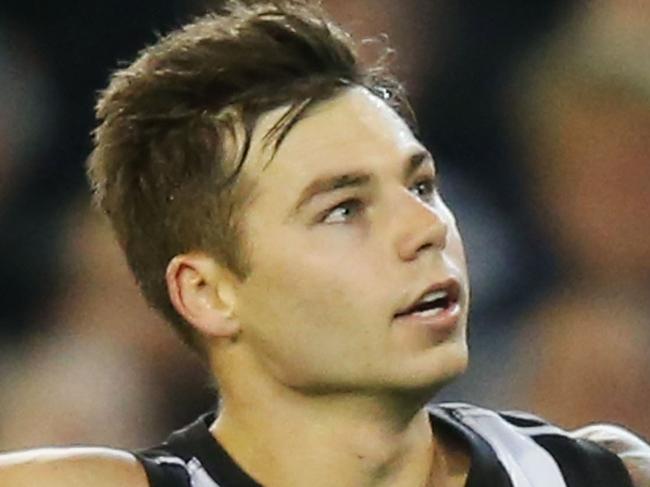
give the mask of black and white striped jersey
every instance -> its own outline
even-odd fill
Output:
[[[453,403],[441,403],[428,408],[433,429],[441,428],[467,444],[471,457],[471,466],[465,487],[633,487],[627,470],[618,456],[590,441],[581,439],[534,416],[525,413],[496,412],[467,404]],[[137,452],[136,456],[145,468],[151,487],[260,487],[260,484],[243,471],[211,434],[208,428],[215,419],[215,412],[201,417],[191,425],[172,434],[166,442],[158,447]],[[336,486],[336,479],[333,475],[331,484]]]

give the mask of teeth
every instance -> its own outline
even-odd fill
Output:
[[[443,312],[443,308],[435,308],[427,310],[413,313],[413,315],[419,316],[422,317],[433,317],[442,312]]]
[[[419,303],[430,302],[440,299],[446,298],[448,293],[444,290],[440,290],[438,291],[434,291],[427,294],[421,298],[418,302]]]
[[[427,293],[424,296],[408,309],[397,314],[396,316],[415,315],[422,317],[432,317],[437,315],[445,310],[449,304],[449,296],[446,290],[441,289]]]

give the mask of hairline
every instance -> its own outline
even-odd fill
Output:
[[[334,86],[332,92],[325,96],[299,99],[271,108],[259,114],[256,119],[250,132],[245,131],[244,139],[236,150],[238,154],[235,169],[228,179],[229,183],[222,189],[236,191],[244,189],[240,185],[249,183],[249,189],[243,191],[248,193],[239,200],[239,212],[235,215],[236,219],[241,219],[242,213],[247,210],[257,197],[255,191],[256,185],[254,181],[246,178],[244,166],[250,163],[250,150],[253,146],[252,139],[260,119],[275,111],[285,109],[278,119],[261,137],[262,142],[258,156],[262,158],[265,151],[270,150],[270,154],[263,164],[262,171],[266,170],[272,164],[284,141],[299,122],[314,114],[315,110],[323,104],[341,97],[346,91],[359,88],[386,104],[390,108],[397,112],[390,101],[395,101],[395,97],[385,94],[384,90],[381,95],[374,92],[373,87],[360,83],[342,79],[340,86]],[[413,131],[413,125],[400,113],[396,113],[406,124]],[[243,240],[238,243],[244,248],[246,235],[239,235]],[[241,277],[246,278],[251,269],[247,269]],[[231,109],[232,105],[223,109],[222,111]]]

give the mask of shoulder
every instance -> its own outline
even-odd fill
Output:
[[[134,487],[148,487],[149,484],[144,470],[139,461],[130,453],[114,449],[94,447],[74,447],[72,448],[47,448],[0,454],[0,485],[9,485],[16,487],[46,486],[51,487],[79,487],[91,485],[95,487],[114,487],[126,485]]]
[[[493,449],[501,462],[512,471],[532,469],[537,471],[537,466],[544,465],[544,472],[556,471],[556,476],[573,479],[594,479],[594,482],[611,479],[606,485],[633,485],[637,487],[650,487],[650,445],[623,428],[611,425],[597,424],[574,431],[568,431],[558,427],[533,414],[517,411],[496,411],[462,403],[441,403],[430,408],[432,414],[443,415],[470,431]]]
[[[650,487],[650,444],[629,431],[619,426],[607,424],[594,424],[579,429],[572,432],[573,437],[593,442],[597,444],[620,457],[629,472],[635,487]]]

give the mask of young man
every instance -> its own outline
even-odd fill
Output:
[[[49,449],[9,454],[0,459],[0,485],[201,487],[286,486],[395,487],[432,486],[549,487],[645,485],[641,469],[647,445],[618,427],[594,427],[572,435],[525,414],[501,414],[467,405],[442,404],[426,409],[426,404],[444,384],[463,372],[467,363],[466,330],[469,290],[462,244],[453,216],[437,192],[434,161],[412,132],[410,111],[398,85],[381,66],[361,67],[348,37],[314,5],[286,2],[231,3],[229,11],[200,19],[145,50],[131,66],[115,74],[99,100],[96,146],[88,165],[98,204],[107,213],[145,296],[205,359],[218,382],[221,398],[219,412],[204,416],[157,448],[133,453],[97,448]]]

